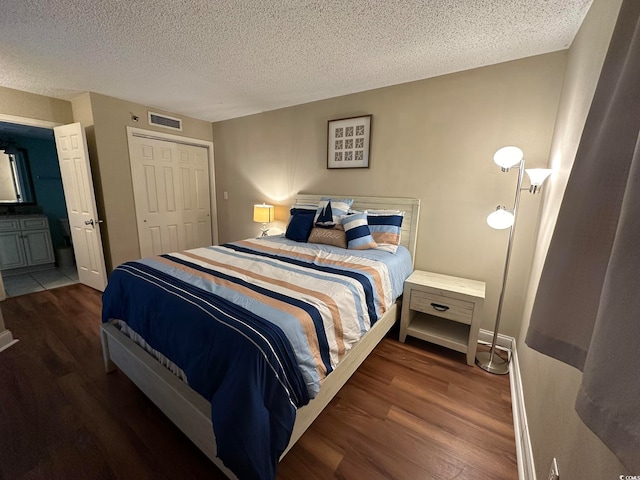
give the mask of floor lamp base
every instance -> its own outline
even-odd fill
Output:
[[[509,370],[509,362],[498,355],[494,353],[493,357],[490,351],[488,352],[480,352],[476,354],[475,362],[478,366],[489,373],[503,375],[508,374]]]

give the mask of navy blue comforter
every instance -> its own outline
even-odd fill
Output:
[[[103,322],[120,319],[185,373],[189,385],[211,403],[211,416],[220,460],[241,479],[273,479],[280,456],[288,444],[298,409],[317,394],[324,379],[348,352],[390,307],[402,290],[403,281],[412,271],[411,257],[404,248],[394,255],[384,251],[352,251],[324,245],[301,244],[282,239],[247,240],[221,246],[201,248],[124,263],[113,272],[103,298]]]
[[[280,456],[288,444],[295,419],[296,409],[309,401],[307,389],[288,341],[277,326],[226,300],[137,262],[130,262],[119,267],[112,273],[103,297],[103,323],[113,319],[122,319],[155,349],[161,352],[184,371],[192,388],[211,402],[211,411],[219,457],[240,479],[270,479],[275,477],[276,466]],[[201,344],[207,345],[206,349],[192,347]]]

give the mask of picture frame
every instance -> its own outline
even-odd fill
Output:
[[[362,116],[354,117],[328,121],[328,133],[327,168],[332,169],[359,168],[369,168],[370,158],[370,146],[372,115],[366,115]]]

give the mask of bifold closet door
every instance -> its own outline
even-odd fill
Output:
[[[167,141],[134,136],[130,142],[130,152],[137,222],[141,254],[144,257],[204,246],[212,245],[211,230],[208,153],[206,148]]]

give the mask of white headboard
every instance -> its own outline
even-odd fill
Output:
[[[401,245],[406,246],[415,262],[415,254],[420,206],[420,199],[414,198],[381,197],[375,196],[356,196],[334,195],[306,194],[298,194],[294,196],[294,203],[319,203],[321,197],[324,196],[336,198],[353,198],[354,202],[352,208],[356,210],[379,209],[400,210],[405,212],[404,218],[401,231]]]

